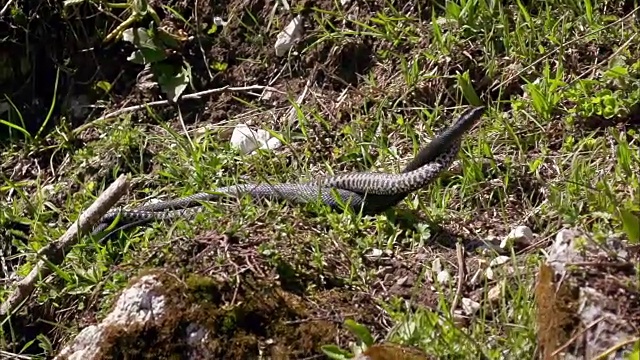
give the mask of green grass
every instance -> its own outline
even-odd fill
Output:
[[[18,229],[4,235],[16,245],[17,275],[27,275],[38,249],[57,238],[121,171],[132,174],[131,202],[137,199],[181,196],[239,182],[267,180],[275,182],[295,181],[324,174],[370,169],[395,172],[427,141],[463,110],[461,103],[488,103],[488,111],[479,126],[466,139],[459,156],[464,171],[447,175],[424,190],[411,195],[401,204],[430,220],[415,219],[408,230],[395,222],[393,212],[373,217],[334,213],[316,204],[308,206],[316,212],[312,219],[305,208],[274,204],[264,207],[242,200],[240,207],[215,207],[195,221],[135,229],[103,244],[85,237],[65,259],[53,281],[40,282],[36,302],[58,310],[73,303],[81,309],[100,299],[97,308],[104,313],[138,267],[153,267],[156,253],[170,252],[176,237],[188,240],[204,229],[247,237],[265,237],[261,252],[271,251],[273,261],[291,262],[297,271],[306,259],[312,259],[308,267],[322,274],[333,257],[348,261],[347,285],[366,290],[375,278],[375,268],[368,268],[361,258],[373,248],[402,253],[432,245],[437,235],[436,223],[474,239],[506,236],[510,229],[526,222],[541,239],[551,239],[563,227],[581,227],[600,237],[619,233],[636,242],[640,206],[640,137],[637,126],[640,100],[640,41],[637,17],[625,15],[616,3],[583,1],[543,1],[527,7],[519,1],[509,7],[493,1],[472,0],[449,3],[444,9],[418,14],[381,6],[372,18],[348,18],[343,10],[314,10],[313,30],[302,56],[326,46],[344,50],[355,44],[374,57],[354,90],[349,88],[346,102],[337,105],[338,90],[313,89],[320,98],[299,108],[295,125],[269,125],[274,117],[257,101],[245,110],[259,109],[252,117],[283,136],[285,150],[242,157],[230,148],[221,128],[189,136],[157,115],[146,113],[154,123],[140,124],[126,116],[96,125],[101,137],[77,148],[68,140],[75,136],[65,127],[46,135],[46,143],[35,137],[8,145],[1,158],[4,164],[48,152],[53,159],[46,172],[12,180],[11,168],[4,168],[0,205],[0,228],[21,222],[32,227],[27,243]],[[534,250],[512,256],[516,274],[508,277],[500,303],[482,307],[466,327],[456,326],[449,309],[455,292],[455,281],[431,310],[410,310],[400,298],[380,303],[397,325],[388,335],[391,341],[417,346],[431,355],[454,358],[477,358],[480,352],[489,358],[533,358],[537,345],[533,288],[542,253]],[[54,337],[67,339],[80,329],[63,316]],[[260,22],[253,15],[245,35],[263,46]],[[280,260],[277,253],[308,253],[309,258],[299,255]],[[636,127],[616,125],[634,118]],[[290,249],[280,249],[281,240],[292,242]],[[4,334],[0,349],[11,340],[11,334]],[[280,29],[285,25],[276,19],[271,28]],[[5,299],[10,289],[0,289],[0,299]],[[469,254],[490,260],[494,255]],[[45,345],[49,333],[36,340]],[[269,59],[259,58],[250,60],[261,64]],[[430,267],[431,259],[418,266]]]

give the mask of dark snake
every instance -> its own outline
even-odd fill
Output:
[[[203,210],[202,202],[217,200],[230,196],[237,198],[247,195],[256,200],[263,199],[288,202],[296,204],[304,204],[318,200],[337,211],[349,208],[370,215],[382,212],[400,202],[410,193],[426,186],[450,166],[458,154],[463,137],[484,114],[485,107],[473,107],[464,112],[457,121],[427,144],[406,166],[400,174],[368,172],[357,172],[324,177],[301,183],[290,183],[270,184],[266,183],[250,184],[242,184],[217,188],[211,192],[203,192],[185,197],[142,206],[130,210],[117,209],[109,211],[99,221],[92,231],[94,235],[104,230],[117,218],[124,224],[138,224],[153,221],[169,220],[179,218],[187,218]]]

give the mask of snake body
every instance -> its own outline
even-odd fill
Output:
[[[202,202],[217,200],[230,196],[236,198],[247,195],[256,200],[262,199],[285,201],[296,204],[303,204],[319,200],[336,211],[346,206],[366,214],[375,214],[394,206],[412,192],[424,187],[450,166],[458,154],[463,136],[484,115],[484,107],[477,107],[466,110],[455,123],[421,149],[400,174],[369,172],[348,173],[325,177],[301,183],[260,184],[241,184],[217,188],[212,193],[204,192],[181,198],[142,206],[135,209],[127,210],[118,209],[110,211],[101,218],[93,231],[94,234],[103,230],[120,215],[120,220],[126,223],[134,222],[139,223],[156,220],[167,220],[183,217],[188,217],[202,210]]]

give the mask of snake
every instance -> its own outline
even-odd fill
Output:
[[[204,210],[203,202],[210,202],[228,197],[239,198],[247,195],[256,200],[284,201],[295,204],[306,204],[318,200],[332,209],[339,211],[349,208],[367,215],[373,215],[384,211],[396,205],[411,193],[425,187],[451,166],[458,154],[464,136],[484,114],[485,106],[476,106],[465,110],[454,123],[424,146],[400,173],[358,172],[326,176],[298,183],[267,183],[239,184],[217,188],[209,192],[202,192],[184,197],[141,206],[134,209],[113,209],[100,218],[91,234],[96,234],[104,230],[116,219],[125,224],[137,224],[154,221],[164,221],[179,218],[188,218]]]

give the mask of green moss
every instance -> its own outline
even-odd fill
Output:
[[[219,286],[214,279],[204,276],[197,275],[191,274],[193,275],[189,275],[185,281],[189,294],[196,298],[193,300],[202,300],[212,302],[216,300],[220,296],[214,296],[219,293]]]

